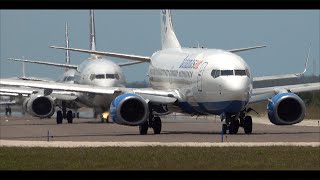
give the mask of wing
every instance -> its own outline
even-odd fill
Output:
[[[7,79],[0,79],[0,85],[13,86],[24,86],[28,87],[44,89],[50,91],[54,91],[52,90],[59,91],[64,91],[77,92],[88,93],[107,94],[113,94],[120,90],[119,89],[112,87],[112,88],[93,86],[89,85],[75,84],[70,84],[54,82],[31,81]]]
[[[253,89],[252,96],[250,100],[249,99],[249,103],[255,103],[267,100],[271,98],[275,95],[281,92],[290,92],[295,93],[311,91],[319,91],[320,89],[320,82],[316,82],[318,83],[297,84],[296,85],[278,86],[273,87],[261,88]]]
[[[18,77],[18,79],[24,80],[28,80],[31,81],[29,80],[34,81],[40,81],[51,82],[55,82],[50,80],[37,78],[29,77]]]
[[[77,69],[78,66],[76,65],[65,64],[55,63],[42,61],[28,60],[22,59],[18,59],[8,58],[7,60],[13,61],[24,62],[39,64],[54,66],[59,67],[74,69]]]
[[[298,78],[304,76],[305,72],[307,71],[307,67],[310,53],[310,49],[311,47],[310,45],[307,56],[305,63],[304,69],[302,73],[289,74],[283,75],[268,76],[254,77],[253,80],[255,82],[269,80],[287,79],[290,78]]]
[[[10,101],[0,101],[0,105],[14,105],[18,103],[14,100]]]
[[[244,48],[234,49],[226,50],[233,53],[245,51],[251,50],[255,49],[262,48],[266,47],[266,45],[260,45],[262,46],[257,46]]]
[[[51,48],[60,49],[68,50],[73,51],[87,53],[91,54],[102,55],[112,57],[128,59],[133,60],[144,62],[150,62],[151,60],[151,58],[146,56],[142,56],[126,54],[117,53],[107,52],[99,51],[89,50],[73,48],[69,48],[53,46],[50,46]]]

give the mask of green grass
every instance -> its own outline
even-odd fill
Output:
[[[320,170],[320,154],[319,147],[315,148],[309,147],[237,147],[207,147],[203,148],[195,147],[118,147],[92,148],[28,148],[6,147],[0,147],[0,170],[276,170]]]

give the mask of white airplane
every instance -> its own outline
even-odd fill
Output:
[[[57,82],[62,82],[71,80],[75,84],[84,84],[87,89],[91,89],[92,86],[96,86],[101,88],[108,87],[125,87],[126,83],[125,78],[120,67],[141,63],[140,61],[117,64],[112,61],[93,54],[89,58],[85,60],[79,65],[61,64],[49,62],[9,58],[8,60],[48,65],[71,69],[66,72],[71,72],[74,77],[68,74],[65,74],[64,78]],[[71,111],[67,111],[66,108],[72,104],[76,103],[80,107],[92,107],[102,114],[101,119],[103,120],[108,118],[108,109],[112,100],[114,99],[114,95],[99,95],[101,94],[93,95],[86,91],[78,91],[78,88],[75,88],[73,92],[59,91],[60,90],[65,90],[64,88],[60,89],[55,89],[45,88],[48,92],[37,94],[35,94],[28,105],[29,109],[33,109],[30,107],[38,107],[36,105],[39,98],[42,102],[41,109],[42,112],[32,113],[37,116],[41,113],[45,114],[50,112],[51,114],[54,108],[52,105],[53,103],[51,93],[55,94],[59,93],[61,102],[60,106],[62,110],[57,110],[57,122],[59,125],[62,121],[63,117],[66,117],[68,121],[72,123],[73,116]],[[95,51],[96,45],[94,15],[93,10],[90,10],[90,46],[91,50]],[[78,85],[63,84],[63,87],[76,87]],[[27,87],[31,81],[22,83]],[[51,82],[47,84],[53,85],[56,83]],[[67,52],[67,63],[69,56]]]
[[[42,102],[36,107],[35,105],[34,109],[26,107],[28,102],[34,98],[33,94],[42,93],[43,89],[38,89],[24,88],[20,87],[18,88],[0,87],[0,96],[4,96],[15,97],[17,100],[8,104],[4,104],[7,105],[8,112],[12,112],[11,111],[10,105],[15,105],[22,104],[22,113],[26,112],[37,117],[44,118],[49,118],[54,114],[54,110],[43,113],[38,114],[36,109],[42,106]],[[58,106],[62,108],[63,106],[65,112],[70,111],[72,111],[73,117],[75,116],[79,117],[79,113],[77,112],[80,107],[74,103],[70,102],[66,103],[58,100],[54,102],[54,106]],[[74,83],[74,78],[75,70],[73,69],[66,68],[64,73],[59,78],[56,82],[66,83]],[[23,61],[22,64],[22,74],[24,74],[16,79],[32,81],[55,82],[52,80],[41,78],[26,76],[25,73],[25,66]],[[68,27],[66,22],[65,31],[66,47],[70,47],[69,46]],[[70,65],[70,58],[69,51],[66,51],[66,63]],[[56,96],[60,97],[59,92],[55,92],[51,99],[56,99],[55,95]],[[72,123],[72,119],[69,118],[67,122]],[[66,112],[63,116],[63,118],[66,118]],[[63,122],[57,122],[58,124]],[[65,104],[64,106],[61,105]]]
[[[252,133],[252,117],[247,115],[252,103],[263,101],[270,101],[267,108],[269,118],[272,123],[278,125],[289,125],[299,123],[304,119],[305,113],[305,105],[301,98],[294,93],[306,91],[319,90],[320,83],[313,83],[253,89],[252,85],[253,81],[299,77],[303,75],[305,71],[300,74],[293,74],[261,77],[253,78],[249,67],[245,61],[239,56],[233,53],[264,47],[260,46],[229,50],[194,48],[182,48],[179,43],[173,29],[171,18],[171,14],[169,10],[163,10],[161,13],[161,39],[162,49],[154,53],[150,57],[100,51],[70,48],[58,47],[52,46],[53,48],[62,49],[133,60],[137,61],[150,63],[148,74],[151,85],[151,88],[142,88],[138,89],[121,87],[108,87],[79,85],[66,86],[58,83],[50,84],[43,82],[25,82],[2,79],[0,84],[7,85],[22,85],[53,90],[58,90],[71,91],[85,93],[90,93],[92,98],[87,100],[97,102],[96,96],[100,98],[102,103],[112,101],[110,107],[103,107],[110,110],[111,117],[114,122],[122,125],[135,126],[139,126],[139,130],[140,134],[147,134],[148,128],[153,128],[154,133],[157,134],[161,133],[162,124],[159,116],[167,114],[171,112],[180,112],[193,115],[220,115],[223,122],[222,129],[224,133],[237,134],[240,126],[244,128],[244,132],[248,134]],[[111,99],[106,99],[102,97],[111,97]]]

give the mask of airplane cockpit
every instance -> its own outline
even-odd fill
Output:
[[[117,74],[91,74],[90,76],[90,80],[101,79],[115,79],[119,80],[120,78],[121,77]]]
[[[247,69],[243,70],[239,69],[231,70],[223,70],[213,69],[211,73],[211,75],[213,78],[217,78],[221,76],[248,76],[250,79],[250,74],[248,70]]]

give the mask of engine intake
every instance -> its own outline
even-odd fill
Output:
[[[304,119],[305,115],[306,107],[305,109],[305,104],[301,98],[297,95],[292,93],[280,93],[276,95],[275,95],[268,104],[267,108],[268,110],[268,115],[269,119],[273,124],[280,125],[290,125],[295,124],[300,122]]]
[[[51,117],[54,113],[55,109],[54,108],[54,103],[53,99],[49,96],[45,96],[40,94],[33,94],[28,99],[27,98],[23,104],[24,107],[28,113],[32,115],[37,117],[44,118]]]
[[[132,126],[136,126],[142,123],[147,120],[148,116],[148,106],[146,102],[143,98],[138,95],[131,93],[126,93],[128,94],[123,94],[116,97],[112,102],[110,106],[110,113],[112,120],[118,124]]]

